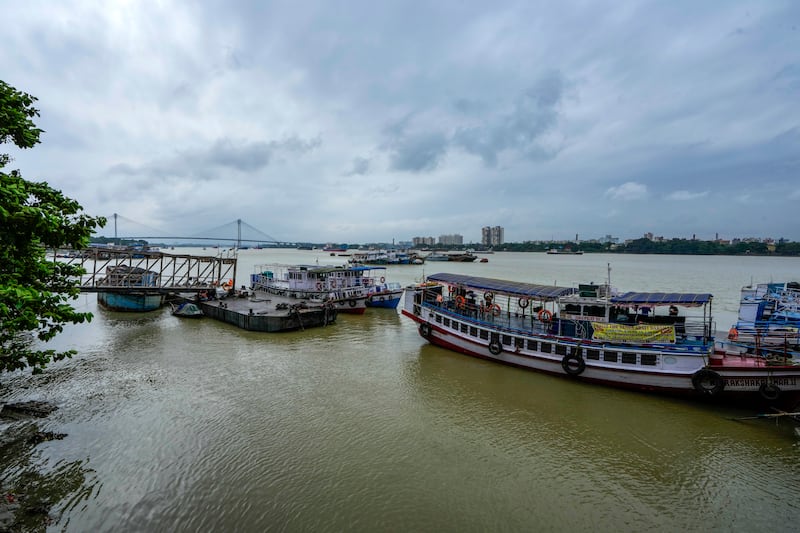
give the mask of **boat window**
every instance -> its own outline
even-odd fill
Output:
[[[555,353],[559,355],[566,355],[567,353],[567,347],[563,345],[559,344],[555,344]]]
[[[551,353],[551,345],[550,343],[546,343],[542,342],[540,346],[540,352],[545,353]]]
[[[448,318],[444,318],[443,321],[444,326],[449,327],[450,325],[450,319]]]
[[[436,314],[435,319],[437,323],[441,323],[442,322],[442,318],[441,315]]]
[[[528,340],[527,342],[527,346],[528,350],[535,351],[536,351],[537,347],[537,341],[533,340]]]
[[[658,358],[657,354],[646,353],[641,355],[641,365],[657,365]]]
[[[603,356],[603,360],[607,362],[617,362],[618,360],[618,353],[616,352],[604,352]]]
[[[461,323],[461,327],[460,328],[462,333],[467,333],[468,329],[468,325],[465,323]]]
[[[485,340],[489,338],[489,334],[488,330],[480,330],[480,338]]]
[[[625,352],[621,353],[621,362],[625,364],[636,364],[637,358],[637,354],[628,352]]]
[[[599,360],[600,356],[600,354],[599,350],[591,349],[587,349],[586,352],[586,358],[589,359],[595,360]]]
[[[503,335],[502,338],[502,344],[505,345],[512,345],[512,337],[508,335]]]
[[[515,338],[515,342],[514,345],[518,350],[523,348],[524,346],[524,339],[520,338]]]
[[[478,331],[476,327],[472,327],[471,325],[469,335],[475,337],[476,337],[478,333],[476,332]]]
[[[586,306],[583,313],[587,316],[600,317],[605,317],[605,308],[602,306]]]

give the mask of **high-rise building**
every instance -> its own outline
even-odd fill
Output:
[[[463,245],[463,236],[458,234],[452,234],[450,235],[439,235],[439,244],[446,245]]]
[[[496,226],[492,227],[487,226],[482,228],[482,239],[481,241],[484,246],[494,246],[499,245],[504,243],[504,228],[500,226]]]
[[[435,237],[414,237],[412,240],[414,247],[425,246],[433,246],[435,243]]]

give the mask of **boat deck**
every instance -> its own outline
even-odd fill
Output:
[[[456,319],[466,320],[479,326],[483,325],[514,335],[534,335],[553,338],[562,337],[577,337],[584,336],[583,345],[595,344],[607,348],[616,347],[625,348],[624,344],[602,341],[593,341],[587,331],[580,331],[581,326],[580,321],[568,319],[560,320],[556,318],[549,322],[543,322],[527,312],[517,313],[503,311],[497,315],[484,311],[479,308],[468,305],[463,309],[459,309],[450,301],[446,301],[441,304],[426,302],[425,306],[434,307]],[[676,344],[655,343],[651,345],[643,344],[636,344],[641,347],[667,351],[672,349],[679,348],[683,350],[695,351],[699,354],[706,353],[709,345],[709,340],[691,335],[682,335]]]

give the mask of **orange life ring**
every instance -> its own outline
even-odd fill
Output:
[[[462,308],[464,308],[466,303],[466,299],[462,296],[458,295],[455,300],[457,307]]]
[[[738,331],[735,327],[731,327],[728,334],[728,339],[731,340],[736,341],[738,338]]]
[[[381,283],[385,283],[385,277],[381,276],[383,277],[380,277],[380,281]]]
[[[539,311],[537,316],[540,321],[545,322],[550,322],[552,319],[552,312],[546,309],[543,309]]]
[[[501,312],[501,307],[497,304],[492,304],[491,306],[490,304],[491,311],[494,316],[499,316]]]

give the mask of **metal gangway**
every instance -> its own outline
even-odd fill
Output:
[[[145,250],[115,247],[92,247],[79,251],[53,251],[53,260],[75,265],[79,264],[85,272],[80,279],[80,292],[142,292],[140,291],[168,293],[208,291],[219,286],[235,286],[237,257],[235,250],[231,254],[212,256],[198,256],[183,254],[174,254],[153,250]]]

